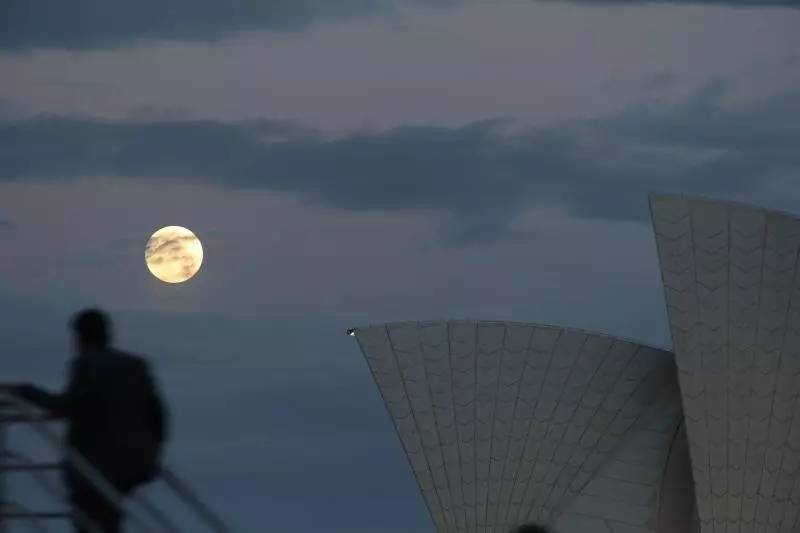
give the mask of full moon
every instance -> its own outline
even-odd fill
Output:
[[[160,229],[153,234],[147,243],[145,251],[145,258],[148,269],[156,278],[168,283],[182,283],[193,277],[199,270],[203,260],[203,249],[200,241],[194,233],[188,229],[178,226],[168,226]]]

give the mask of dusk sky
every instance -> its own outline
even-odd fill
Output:
[[[173,430],[168,462],[240,532],[433,533],[432,524],[365,361],[345,328],[394,320],[466,318],[550,323],[612,333],[668,348],[671,344],[648,209],[648,192],[694,193],[800,213],[800,4],[799,0],[617,1],[508,0],[3,0],[0,7],[0,332],[3,362],[0,379],[62,386],[69,350],[66,321],[81,306],[100,305],[114,317],[119,345],[151,358],[171,407]],[[155,280],[144,263],[145,246],[152,232],[168,224],[188,227],[202,240],[205,258],[198,275],[175,286]]]

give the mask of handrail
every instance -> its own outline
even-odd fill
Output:
[[[137,514],[131,512],[130,505],[125,502],[121,493],[90,463],[82,456],[69,446],[64,446],[57,435],[44,425],[48,422],[36,416],[38,411],[32,404],[12,394],[0,392],[0,400],[5,401],[22,412],[25,416],[29,416],[30,424],[38,434],[52,445],[56,449],[61,448],[64,452],[65,461],[75,467],[80,475],[94,487],[100,494],[107,501],[119,509],[138,526],[145,531],[152,531],[146,521],[142,520]]]
[[[36,432],[56,448],[64,450],[65,460],[76,468],[81,476],[94,486],[106,500],[115,505],[143,531],[152,531],[152,527],[138,515],[131,512],[130,504],[126,503],[122,494],[87,460],[75,450],[63,444],[57,435],[45,425],[52,419],[40,416],[40,411],[32,404],[0,388],[0,404],[4,401],[21,411],[24,415],[13,420],[19,422],[27,422],[32,425]],[[160,472],[160,477],[185,505],[196,512],[211,530],[217,533],[232,533],[224,523],[185,483],[181,481],[175,473],[165,467]],[[138,494],[130,499],[146,511],[152,520],[169,533],[181,533],[180,529],[161,511],[142,495]],[[99,529],[95,524],[90,523],[86,517],[82,516],[78,518],[87,525],[92,532],[96,533]]]
[[[17,509],[20,514],[24,514],[31,518],[31,522],[35,530],[40,533],[47,533],[48,530],[42,525],[40,518],[28,509],[23,506],[19,504],[13,503],[6,504]]]
[[[204,518],[209,526],[218,533],[230,533],[230,530],[214,512],[206,505],[202,502],[198,496],[189,489],[188,485],[181,481],[174,472],[168,469],[164,468],[161,473],[162,478],[184,502],[195,510],[198,514]]]
[[[25,466],[28,466],[27,470],[31,476],[39,485],[45,491],[59,500],[67,500],[66,490],[55,483],[51,483],[40,469],[30,467],[35,465],[32,459],[20,453],[10,452],[7,451],[5,455],[10,456],[20,462]],[[80,510],[75,509],[71,511],[73,515],[89,533],[103,533],[99,526],[94,522]]]

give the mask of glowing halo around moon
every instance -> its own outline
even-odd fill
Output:
[[[184,282],[192,278],[199,270],[203,261],[203,249],[200,241],[194,233],[188,229],[180,226],[168,226],[160,229],[151,236],[147,243],[145,251],[145,261],[150,272],[157,278],[162,281],[175,284]]]

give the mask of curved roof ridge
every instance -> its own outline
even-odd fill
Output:
[[[579,327],[540,322],[533,322],[514,320],[499,320],[464,318],[453,318],[449,319],[439,318],[432,319],[412,320],[401,320],[364,324],[346,329],[346,333],[351,334],[359,330],[375,327],[387,327],[414,324],[418,325],[463,322],[471,322],[481,324],[499,324],[534,327],[546,329],[557,329],[565,331],[613,339],[619,341],[628,342],[671,354],[673,354],[673,349],[637,339],[625,336]]]

